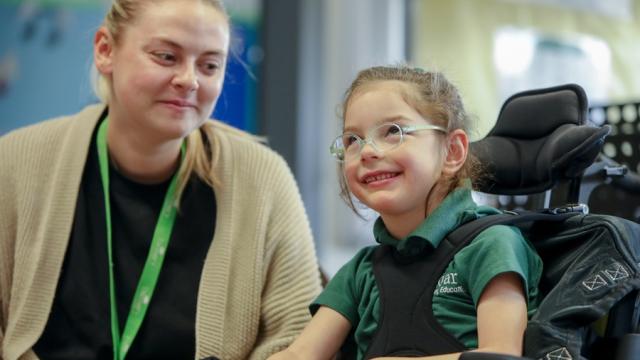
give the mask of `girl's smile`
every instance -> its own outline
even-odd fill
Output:
[[[362,177],[361,182],[369,186],[374,187],[382,187],[392,182],[402,173],[398,172],[377,171],[375,172],[367,173]]]

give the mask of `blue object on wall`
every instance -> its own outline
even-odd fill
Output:
[[[87,104],[95,101],[90,89],[89,74],[91,60],[93,32],[101,22],[103,11],[100,7],[65,8],[53,7],[29,11],[20,5],[0,5],[0,19],[3,29],[0,34],[0,82],[4,84],[0,93],[0,135],[7,131],[51,117],[75,112]]]
[[[257,132],[257,116],[256,112],[257,104],[257,68],[250,57],[250,50],[256,47],[257,37],[256,25],[244,23],[234,23],[232,33],[232,45],[228,61],[224,87],[214,111],[213,117],[226,122],[236,127],[253,133]]]

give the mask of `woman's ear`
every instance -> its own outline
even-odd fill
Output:
[[[452,177],[461,169],[465,162],[469,151],[469,142],[467,134],[461,129],[456,129],[447,136],[447,150],[445,159],[444,159],[442,171],[445,176]]]
[[[104,76],[111,74],[112,70],[114,47],[114,41],[112,35],[106,27],[102,26],[96,31],[94,38],[94,61],[97,71]]]

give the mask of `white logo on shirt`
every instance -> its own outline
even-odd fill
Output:
[[[444,273],[438,281],[436,287],[434,291],[434,297],[440,294],[453,293],[466,293],[466,290],[462,286],[458,284],[458,273],[453,272],[451,273]]]

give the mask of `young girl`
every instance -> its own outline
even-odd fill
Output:
[[[331,146],[331,151],[340,163],[342,196],[356,213],[351,196],[380,214],[373,228],[374,238],[380,245],[364,248],[339,271],[310,308],[314,316],[303,332],[290,347],[272,358],[331,359],[341,350],[354,350],[358,359],[392,355],[425,356],[420,359],[458,359],[466,349],[517,355],[522,353],[522,340],[528,317],[536,308],[539,297],[537,287],[542,267],[541,260],[515,227],[493,226],[480,233],[469,245],[458,252],[442,274],[418,273],[412,276],[418,279],[440,276],[432,295],[431,309],[444,338],[452,338],[450,346],[426,333],[414,331],[396,321],[384,339],[377,338],[383,315],[391,322],[403,314],[412,322],[419,314],[407,313],[406,307],[398,306],[385,313],[385,299],[401,303],[406,293],[402,283],[393,291],[380,287],[380,275],[375,271],[379,248],[388,247],[392,264],[412,264],[435,261],[430,258],[447,234],[462,224],[499,211],[489,207],[476,205],[472,200],[469,178],[477,167],[468,150],[468,118],[457,90],[442,74],[403,66],[391,67],[373,67],[360,72],[345,95],[343,107],[344,130]],[[425,342],[413,349],[379,350],[401,342],[406,336],[415,336]]]

